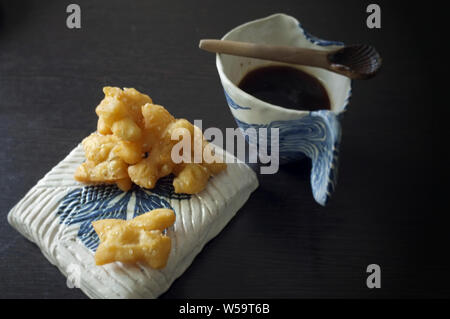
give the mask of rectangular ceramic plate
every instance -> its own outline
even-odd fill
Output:
[[[146,190],[136,187],[127,192],[123,192],[113,185],[93,185],[89,186],[76,182],[73,177],[75,170],[85,159],[82,147],[78,145],[69,155],[41,179],[8,214],[8,222],[27,238],[38,246],[49,261],[59,269],[72,282],[91,298],[155,298],[167,290],[175,279],[182,274],[207,242],[219,233],[258,186],[256,175],[248,166],[241,162],[228,164],[227,170],[211,178],[205,190],[198,194],[192,195],[174,194],[170,178],[161,179],[153,190]],[[175,211],[176,219],[175,225],[166,231],[172,240],[172,247],[167,266],[160,270],[155,270],[141,264],[129,265],[117,262],[102,266],[95,266],[93,255],[98,244],[98,238],[90,223],[96,219],[113,218],[130,219],[145,212],[159,207],[169,207]]]

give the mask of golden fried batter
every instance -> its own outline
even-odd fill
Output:
[[[103,90],[105,97],[95,109],[98,116],[97,132],[92,134],[83,140],[82,144],[85,152],[86,160],[75,172],[75,179],[82,182],[95,182],[116,183],[119,188],[125,191],[129,190],[133,183],[145,188],[154,188],[158,179],[172,173],[176,175],[173,183],[176,193],[185,193],[192,194],[200,192],[205,188],[210,176],[219,173],[225,169],[226,165],[217,159],[212,163],[194,163],[193,156],[195,147],[194,142],[201,143],[197,147],[203,150],[209,143],[204,140],[200,130],[185,119],[176,119],[162,106],[154,104],[150,97],[132,88],[121,89],[116,87],[105,87]],[[181,163],[174,163],[171,157],[172,147],[182,140],[184,135],[178,132],[189,132],[191,139],[191,154],[179,154],[188,160]],[[194,139],[194,134],[200,135],[200,139]]]
[[[93,227],[100,239],[100,243],[95,254],[95,261],[98,266],[117,261],[128,263],[144,262],[149,266],[153,268],[158,269],[165,267],[170,253],[171,245],[171,239],[162,233],[163,230],[173,225],[175,221],[175,215],[173,211],[169,209],[156,209],[127,221],[119,219],[105,219],[92,222]]]

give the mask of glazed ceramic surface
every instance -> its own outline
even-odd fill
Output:
[[[310,112],[290,109],[267,103],[252,96],[239,89],[237,85],[246,73],[258,67],[269,65],[284,65],[279,63],[249,58],[218,54],[216,58],[217,69],[224,89],[226,99],[230,109],[239,127],[248,141],[252,144],[255,140],[258,148],[258,138],[249,138],[251,134],[246,134],[245,130],[249,128],[279,128],[279,154],[280,164],[302,159],[305,155],[312,159],[311,183],[313,194],[316,201],[322,205],[326,204],[335,187],[337,176],[338,150],[341,136],[341,130],[338,117],[347,107],[351,93],[351,80],[341,75],[318,68],[292,65],[318,78],[326,89],[330,99],[331,110],[322,110]],[[266,44],[295,46],[323,50],[331,50],[344,46],[341,42],[321,40],[305,31],[296,19],[284,14],[276,14],[268,17],[250,22],[237,27],[225,35],[222,39]],[[270,133],[267,137],[270,146]]]
[[[121,191],[114,185],[86,185],[76,182],[73,177],[75,170],[85,159],[82,146],[78,145],[68,156],[41,179],[8,214],[8,222],[41,249],[46,258],[68,277],[68,285],[76,285],[91,298],[155,298],[168,289],[174,280],[182,274],[207,242],[217,235],[245,202],[258,185],[255,173],[243,162],[229,163],[227,169],[216,176],[211,178],[205,190],[196,195],[174,194],[170,177],[160,180],[154,190],[146,190],[135,186],[128,192]],[[175,225],[165,231],[172,241],[172,247],[167,266],[159,271],[140,264],[132,265],[116,262],[102,266],[96,266],[94,262],[94,254],[99,242],[98,236],[93,229],[91,222],[96,220],[110,218],[129,219],[153,209],[164,207],[173,209],[176,215]],[[216,147],[216,151],[219,155],[223,151]]]

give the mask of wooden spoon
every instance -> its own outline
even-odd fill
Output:
[[[328,70],[348,77],[354,79],[367,79],[373,77],[380,68],[382,64],[382,60],[375,48],[369,45],[352,45],[333,50],[320,50],[287,46],[280,46],[242,42],[223,40],[205,39],[200,41],[199,46],[202,49],[210,52],[227,54],[261,59],[323,68]]]

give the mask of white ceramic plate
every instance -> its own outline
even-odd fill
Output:
[[[91,298],[155,298],[167,290],[175,279],[182,274],[207,242],[217,235],[245,202],[258,185],[256,174],[243,162],[230,163],[225,171],[211,178],[206,189],[197,195],[175,195],[171,189],[169,180],[164,180],[152,191],[136,187],[125,193],[112,186],[101,185],[89,186],[76,182],[73,177],[76,167],[84,161],[84,153],[80,144],[71,153],[40,180],[8,214],[8,222],[27,238],[38,246],[49,261],[57,267],[68,279],[68,284],[77,286]],[[129,219],[148,210],[159,207],[171,207],[175,210],[176,220],[175,225],[166,231],[172,240],[172,247],[167,266],[161,270],[155,270],[142,265],[128,265],[117,262],[102,266],[95,265],[93,256],[99,240],[90,223],[95,219],[114,218]],[[220,149],[216,148],[216,152],[221,153]],[[17,254],[27,253],[21,251]]]

